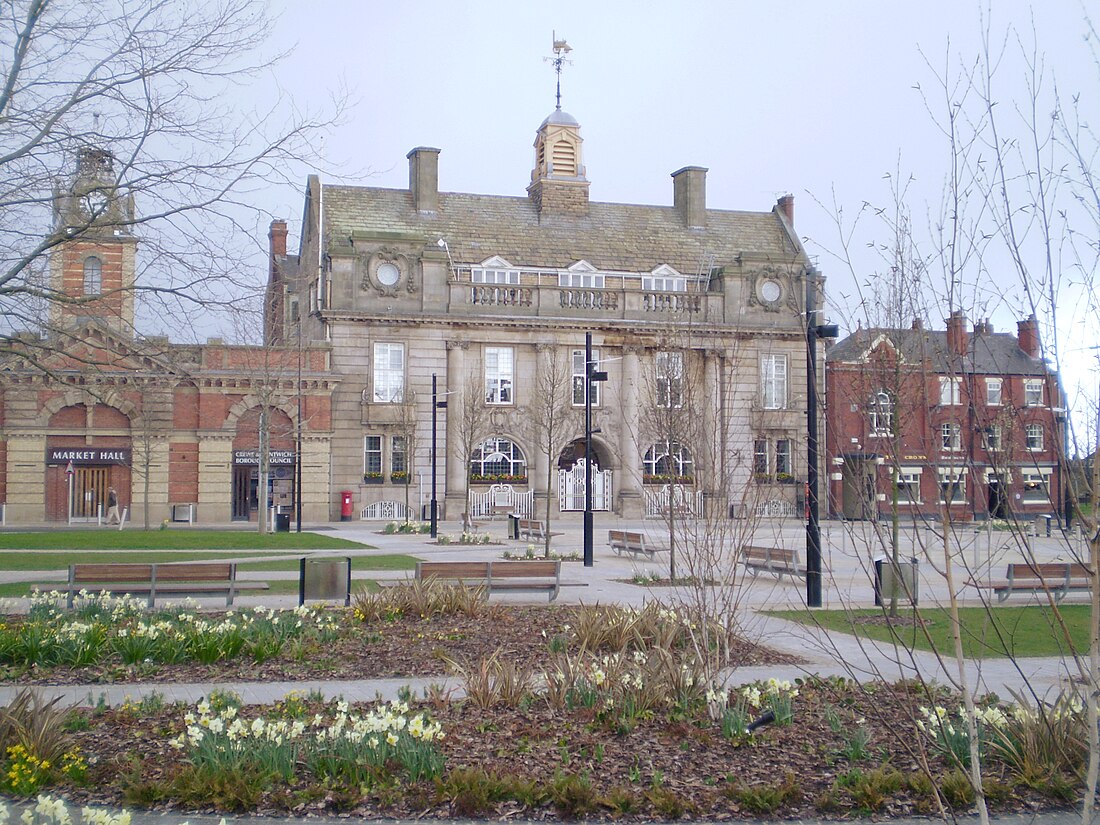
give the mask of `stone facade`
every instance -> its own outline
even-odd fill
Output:
[[[539,127],[527,198],[437,192],[439,149],[411,150],[408,190],[307,183],[296,278],[273,284],[280,307],[301,306],[297,317],[286,311],[273,323],[270,340],[291,340],[297,335],[330,348],[333,373],[330,518],[339,517],[339,490],[352,491],[356,511],[376,505],[376,512],[394,512],[394,503],[424,504],[431,485],[431,387],[433,374],[447,409],[438,409],[437,482],[450,519],[497,496],[526,495],[527,506],[580,509],[569,488],[583,452],[584,336],[591,333],[597,370],[608,374],[593,400],[593,461],[602,472],[597,507],[639,517],[669,492],[722,510],[759,506],[792,514],[800,511],[805,473],[806,358],[803,310],[809,281],[822,288],[792,228],[793,204],[789,197],[768,212],[732,212],[705,207],[705,168],[687,167],[674,174],[674,206],[644,206],[589,202],[578,122],[558,109]],[[548,450],[536,423],[550,407],[562,410]],[[563,373],[565,379],[548,392],[548,380]]]

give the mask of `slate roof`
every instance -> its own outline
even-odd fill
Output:
[[[353,231],[420,233],[428,244],[444,237],[456,263],[478,263],[496,254],[519,266],[563,268],[584,259],[599,269],[647,272],[665,262],[685,274],[695,274],[703,260],[712,255],[717,266],[732,261],[743,253],[767,255],[781,262],[800,258],[802,249],[791,241],[775,212],[706,210],[706,229],[688,229],[675,207],[591,202],[588,216],[539,215],[529,198],[440,192],[437,214],[417,214],[408,190],[326,185],[323,189],[325,231],[334,247]]]
[[[828,361],[853,363],[861,360],[866,350],[883,335],[887,336],[908,363],[919,364],[927,357],[934,373],[956,373],[961,365],[953,362],[948,349],[946,331],[933,331],[917,329],[862,328],[828,348],[826,356]],[[1020,349],[1017,336],[1007,333],[984,333],[968,332],[968,356],[965,369],[978,374],[1027,375],[1044,376],[1050,372],[1043,359],[1031,357]]]

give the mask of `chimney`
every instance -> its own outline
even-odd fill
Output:
[[[952,312],[947,321],[947,329],[946,334],[948,351],[962,357],[968,354],[968,338],[965,313],[957,310]]]
[[[683,168],[671,174],[674,184],[674,205],[689,228],[703,228],[706,224],[706,199],[705,188],[707,168],[692,166]]]
[[[788,224],[792,229],[794,226],[794,196],[791,194],[785,194],[778,199],[777,204]]]
[[[408,153],[409,165],[410,191],[412,195],[414,208],[418,212],[436,212],[438,208],[438,163],[439,149],[427,147],[416,147]]]
[[[1040,357],[1040,349],[1036,315],[1032,314],[1026,319],[1018,322],[1018,345],[1021,350],[1029,356],[1036,359]]]
[[[277,257],[285,257],[287,253],[287,239],[288,231],[285,219],[273,219],[270,225],[269,234],[269,245],[270,253],[273,259]]]

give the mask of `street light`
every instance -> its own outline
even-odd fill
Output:
[[[437,409],[447,408],[447,401],[438,401],[437,382],[437,375],[433,372],[432,377],[432,431],[431,454],[431,489],[430,512],[430,536],[436,539],[438,531],[437,477]]]
[[[814,269],[807,273],[806,299],[807,339],[807,446],[808,450],[807,489],[806,566],[807,606],[820,607],[822,603],[821,562],[821,550],[819,521],[818,474],[817,370],[816,353],[818,339],[835,339],[840,334],[836,324],[815,324],[817,278]]]
[[[585,354],[586,375],[585,386],[585,507],[583,519],[584,540],[583,553],[583,563],[585,567],[593,567],[593,527],[591,466],[592,462],[592,433],[600,431],[592,429],[591,414],[592,383],[606,382],[608,377],[606,372],[596,370],[592,357],[592,335],[588,331],[586,335]]]

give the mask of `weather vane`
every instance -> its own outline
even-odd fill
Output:
[[[560,81],[563,63],[564,64],[573,62],[565,56],[573,50],[567,43],[565,39],[557,39],[556,32],[552,32],[554,57],[545,57],[544,60],[553,64],[557,76],[556,97],[556,109],[561,110],[561,101]]]

